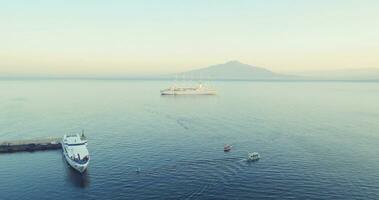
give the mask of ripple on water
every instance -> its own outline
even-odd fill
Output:
[[[160,97],[157,92],[171,83],[160,81],[48,81],[8,83],[3,81],[0,85],[0,139],[34,138],[87,129],[91,162],[86,175],[77,174],[64,161],[60,152],[42,152],[27,154],[0,155],[0,199],[152,199],[314,199],[379,199],[379,161],[375,158],[379,151],[377,143],[379,126],[378,120],[379,112],[377,101],[379,84],[354,83],[298,83],[268,82],[216,82],[221,94],[215,97],[181,98]],[[263,158],[255,163],[245,163],[246,152],[259,151]],[[231,153],[223,153],[222,148],[225,143],[234,144]],[[12,99],[18,97],[24,97],[27,101]],[[361,100],[356,101],[357,93]],[[141,168],[139,174],[134,170]],[[367,92],[361,93],[362,87]]]

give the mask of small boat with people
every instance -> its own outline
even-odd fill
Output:
[[[248,157],[247,160],[250,161],[256,161],[260,159],[260,156],[258,152],[251,152],[253,153],[248,153]]]
[[[68,135],[64,134],[63,138],[61,143],[64,155],[66,160],[70,166],[81,173],[83,173],[87,168],[89,164],[90,158],[89,153],[87,147],[87,141],[83,133],[81,136],[78,134]]]
[[[224,152],[228,152],[232,149],[232,145],[226,144],[224,146]]]

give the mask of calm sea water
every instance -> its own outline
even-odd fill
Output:
[[[379,199],[379,82],[211,82],[219,91],[218,96],[160,96],[159,90],[172,85],[170,81],[32,80],[2,80],[0,84],[0,140],[41,138],[79,132],[84,128],[89,139],[89,150],[92,158],[87,174],[81,175],[70,168],[64,160],[61,151],[4,154],[0,154],[0,199],[221,199]],[[249,163],[245,161],[248,152],[258,151],[262,158],[257,162]],[[225,142],[234,145],[230,153],[222,152]],[[140,167],[140,173],[135,172]]]

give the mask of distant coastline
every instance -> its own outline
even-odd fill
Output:
[[[379,68],[354,69],[322,71],[296,72],[286,74],[274,72],[262,67],[258,67],[236,61],[229,61],[229,62],[196,69],[189,71],[169,74],[153,75],[121,75],[90,75],[86,74],[78,75],[45,75],[41,74],[37,75],[4,74],[0,74],[0,80],[166,80],[195,81],[336,81],[375,82],[379,81]]]
[[[76,80],[81,81],[79,80],[94,81],[100,80],[109,81],[123,81],[121,80],[130,81],[174,81],[174,78],[146,77],[20,77],[14,76],[16,77],[0,77],[0,81],[10,81],[15,80],[13,81],[28,80],[32,81],[55,80],[57,81],[62,80],[71,80],[75,81]],[[367,80],[361,79],[313,79],[310,78],[306,79],[205,79],[178,80],[181,81],[187,81],[189,82],[193,81],[210,82],[214,81],[237,82],[379,82],[379,79],[365,79]]]

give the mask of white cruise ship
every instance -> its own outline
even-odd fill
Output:
[[[69,165],[81,173],[82,173],[86,170],[90,160],[89,153],[87,147],[87,141],[84,137],[84,134],[82,138],[79,134],[71,135],[66,135],[66,133],[63,137],[61,145],[62,145],[63,153],[67,162],[69,163]]]
[[[207,87],[202,84],[200,84],[196,87],[179,87],[173,86],[169,88],[162,90],[161,91],[161,95],[214,95],[216,94],[216,90],[212,88]]]

